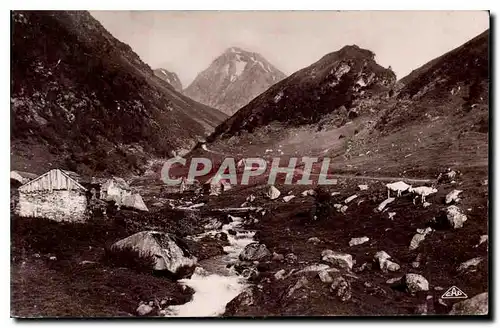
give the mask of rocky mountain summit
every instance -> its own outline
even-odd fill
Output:
[[[218,109],[229,115],[235,114],[235,112],[271,86],[285,78],[285,74],[279,70],[270,63],[261,55],[257,53],[246,51],[237,47],[231,47],[225,51],[222,55],[216,58],[209,67],[198,75],[195,79],[184,91],[185,94],[195,100],[207,105]]]

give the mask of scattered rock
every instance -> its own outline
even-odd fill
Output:
[[[247,245],[244,249],[239,255],[239,259],[243,261],[260,261],[272,256],[266,245],[258,243],[259,242],[255,242]]]
[[[309,190],[304,191],[300,194],[303,196],[315,196],[316,194],[316,193],[313,189],[309,189]]]
[[[364,286],[368,288],[372,288],[373,286],[370,282],[366,281],[365,283],[364,281]]]
[[[388,204],[392,203],[395,199],[396,198],[388,198],[381,203],[379,205],[375,210],[377,212],[382,212]]]
[[[298,259],[296,255],[292,253],[290,253],[285,256],[285,261],[288,263],[295,263]]]
[[[340,210],[341,213],[345,214],[348,208],[348,207],[349,206],[345,205],[341,207]]]
[[[347,198],[346,198],[344,202],[347,204],[358,197],[357,195],[353,195],[351,196]]]
[[[136,311],[137,312],[139,316],[145,316],[149,314],[153,311],[153,307],[147,304],[140,304]]]
[[[347,268],[352,269],[353,265],[352,255],[344,253],[337,252],[327,249],[328,250],[324,250],[321,254],[323,262],[324,261],[340,267],[341,268]]]
[[[483,235],[481,236],[480,237],[479,242],[476,246],[475,244],[475,247],[480,247],[478,246],[488,241],[488,235]]]
[[[311,243],[316,245],[317,244],[321,243],[321,240],[319,238],[315,237],[312,237],[308,239],[307,242],[307,243]]]
[[[417,230],[417,234],[414,235],[411,241],[409,246],[409,250],[413,250],[417,249],[419,245],[425,238],[427,234],[428,234],[433,230],[429,227],[425,229],[419,229]]]
[[[308,285],[309,282],[308,281],[306,277],[302,276],[303,277],[300,277],[294,285],[290,288],[289,289],[287,293],[287,297],[291,297],[292,295],[295,291]]]
[[[457,190],[455,189],[446,195],[445,202],[447,204],[449,204],[453,202],[457,203],[460,201],[459,194],[463,192],[462,190]]]
[[[275,252],[273,252],[272,256],[272,260],[275,261],[282,261],[284,260],[284,256],[281,254],[279,254]]]
[[[458,302],[453,305],[452,310],[448,313],[451,315],[488,315],[488,293],[484,292],[466,300]]]
[[[252,202],[257,198],[253,195],[254,194],[250,195],[246,198],[246,202]]]
[[[226,305],[226,314],[230,315],[234,315],[237,311],[243,307],[252,306],[255,302],[255,293],[258,292],[255,287],[250,287],[245,288],[238,296],[237,296]]]
[[[342,302],[344,302],[350,299],[352,295],[350,283],[344,278],[341,276],[337,276],[333,281],[330,288]]]
[[[356,268],[355,267],[353,271],[358,272],[356,273],[362,272],[367,269],[371,269],[372,267],[371,263],[364,262],[362,265]]]
[[[284,196],[283,199],[284,202],[288,202],[292,199],[296,197],[294,195],[290,195],[288,196]]]
[[[318,272],[318,275],[320,279],[323,283],[329,283],[329,284],[333,282],[333,278],[332,278],[327,270],[323,270]]]
[[[391,256],[384,251],[380,251],[375,254],[374,259],[378,263],[380,268],[383,272],[392,271],[392,272],[397,271],[401,268],[400,267],[397,263],[391,261]]]
[[[400,284],[402,282],[402,278],[404,277],[393,277],[395,278],[391,278],[386,281],[386,284],[390,284],[391,285],[396,284]]]
[[[405,285],[409,293],[413,294],[420,291],[428,291],[429,289],[429,284],[427,280],[422,276],[418,274],[410,273],[405,275]]]
[[[279,271],[275,273],[274,278],[277,280],[283,280],[285,277],[285,273],[286,273],[285,269],[283,269],[279,270]]]
[[[349,246],[353,246],[360,245],[369,241],[369,238],[365,236],[361,237],[353,238],[352,237],[349,243]]]
[[[390,220],[394,220],[393,219],[396,214],[396,212],[388,212],[388,217]]]
[[[361,191],[368,190],[369,186],[368,188],[368,185],[358,185],[358,187]]]
[[[49,260],[53,260],[53,261],[57,260],[57,257],[55,256],[51,256],[50,255]]]
[[[430,206],[432,204],[428,202],[424,202],[423,205],[424,208],[426,208]]]
[[[452,205],[448,207],[447,207],[445,211],[439,218],[440,222],[446,221],[447,225],[455,229],[463,227],[463,223],[467,220],[467,216],[463,214],[457,206],[453,205]]]
[[[471,267],[475,267],[484,260],[480,257],[476,257],[462,263],[460,265],[457,270],[458,272],[462,272],[470,270]]]
[[[440,286],[436,286],[435,285],[434,290],[439,291],[443,291],[444,289],[444,288]]]
[[[281,194],[281,193],[274,185],[270,186],[266,194],[266,198],[267,197],[272,200],[277,199]]]

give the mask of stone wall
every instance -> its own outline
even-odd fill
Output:
[[[25,217],[41,217],[51,219],[57,221],[71,221],[80,222],[85,221],[86,217],[87,201],[85,194],[79,191],[71,190],[55,190],[51,191],[41,191],[25,193],[21,191],[19,194],[19,200],[17,208],[18,215]]]

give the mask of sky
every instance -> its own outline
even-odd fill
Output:
[[[164,68],[177,74],[184,88],[217,57],[230,47],[237,46],[249,51],[258,52],[276,67],[288,75],[317,61],[326,54],[336,51],[346,45],[354,45],[374,51],[376,62],[385,67],[391,66],[398,78],[402,78],[416,68],[466,42],[489,28],[489,14],[485,11],[283,11],[279,12],[265,11],[90,11],[114,37],[130,46],[152,68]]]

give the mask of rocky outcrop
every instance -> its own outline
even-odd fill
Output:
[[[142,231],[114,243],[111,247],[114,251],[126,248],[131,248],[136,250],[141,254],[154,257],[155,261],[154,269],[160,271],[165,271],[177,277],[181,277],[189,275],[193,272],[197,261],[196,257],[192,256],[188,250],[187,246],[178,238],[171,234],[155,231]]]
[[[271,257],[271,254],[266,245],[256,242],[250,244],[246,246],[242,252],[240,253],[239,258],[242,261],[260,261]]]
[[[159,68],[154,70],[154,74],[161,79],[168,83],[178,92],[182,92],[183,87],[181,82],[179,78],[176,73],[168,71],[168,70],[161,68]]]

